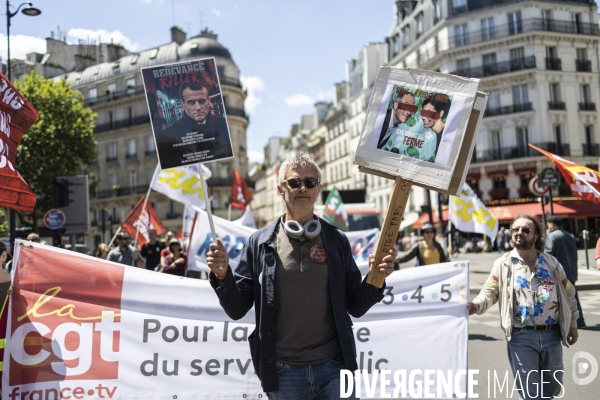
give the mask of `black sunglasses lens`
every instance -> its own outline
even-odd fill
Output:
[[[317,180],[314,178],[308,178],[304,180],[304,181],[306,188],[310,189],[314,188],[317,184]]]
[[[293,189],[296,189],[300,187],[302,182],[300,179],[291,179],[287,180],[288,185]]]
[[[318,183],[317,179],[313,178],[307,178],[303,180],[301,179],[295,178],[293,179],[289,179],[286,181],[290,187],[290,188],[295,189],[300,188],[302,184],[303,182],[305,186],[305,187],[309,189],[311,189],[315,187]]]

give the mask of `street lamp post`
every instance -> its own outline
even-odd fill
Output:
[[[31,2],[25,2],[18,6],[15,12],[10,13],[10,4],[8,0],[6,2],[7,30],[7,64],[8,80],[12,81],[10,54],[10,24],[11,18],[15,16],[24,5],[28,6],[22,9],[22,14],[29,16],[37,16],[41,14],[41,10],[33,7]],[[10,231],[10,244],[14,252],[14,242],[16,238],[16,214],[14,210],[10,209],[9,215]]]

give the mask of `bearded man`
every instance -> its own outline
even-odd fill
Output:
[[[499,300],[500,308],[501,326],[506,336],[509,361],[517,386],[520,399],[554,398],[560,394],[562,388],[563,366],[563,350],[561,344],[566,346],[574,344],[578,339],[577,324],[578,312],[575,297],[575,288],[568,279],[563,268],[554,256],[543,253],[544,243],[539,222],[529,215],[520,215],[511,224],[512,241],[515,245],[514,249],[496,260],[492,270],[479,295],[468,305],[469,315],[476,313],[483,314]]]

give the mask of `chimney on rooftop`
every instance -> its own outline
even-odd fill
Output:
[[[187,36],[185,32],[180,28],[174,25],[171,29],[171,42],[176,42],[179,46],[187,40]]]

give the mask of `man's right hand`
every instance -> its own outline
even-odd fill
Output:
[[[211,243],[209,247],[209,251],[207,254],[207,264],[208,266],[218,279],[224,279],[227,273],[229,257],[227,252],[221,240],[222,239],[217,239],[217,243]]]
[[[469,315],[471,315],[477,313],[479,309],[478,305],[472,302],[469,302],[467,307],[468,309]]]

